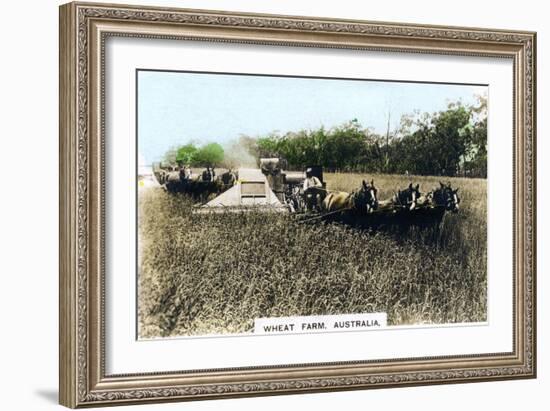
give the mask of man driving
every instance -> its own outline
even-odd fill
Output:
[[[317,177],[313,175],[313,171],[312,168],[306,168],[306,177],[303,183],[303,189],[306,206],[306,210],[310,211],[319,206],[321,200],[320,189],[323,189],[323,186],[321,182]]]

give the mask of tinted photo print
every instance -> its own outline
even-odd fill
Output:
[[[452,84],[265,75],[167,71],[144,69],[136,70],[137,209],[137,288],[138,338],[207,337],[301,333],[368,332],[378,328],[433,326],[484,323],[487,319],[487,86],[482,84]]]

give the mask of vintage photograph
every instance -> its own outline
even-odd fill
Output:
[[[137,281],[137,337],[141,339],[174,337],[243,335],[276,331],[338,331],[343,328],[363,332],[383,318],[386,327],[478,323],[487,321],[487,86],[482,84],[451,84],[355,79],[170,71],[140,69],[136,71]],[[334,317],[332,322],[313,321],[296,330],[294,318]]]

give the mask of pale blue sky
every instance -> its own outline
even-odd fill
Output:
[[[460,100],[467,104],[473,104],[476,96],[487,92],[487,86],[456,85],[328,79],[192,73],[151,71],[138,71],[138,147],[141,164],[147,164],[160,160],[169,147],[185,144],[192,141],[198,144],[213,142],[225,143],[238,138],[242,134],[257,136],[276,131],[281,133],[321,127],[330,128],[356,118],[365,127],[372,127],[377,133],[386,133],[388,111],[391,110],[391,127],[396,128],[402,115],[418,110],[422,112],[433,112],[445,109],[449,101]]]

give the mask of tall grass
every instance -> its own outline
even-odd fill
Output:
[[[288,215],[258,213],[197,215],[191,213],[192,203],[184,195],[169,195],[158,188],[140,192],[139,211],[140,264],[138,299],[139,337],[154,337],[248,332],[252,329],[254,318],[324,314],[387,312],[389,324],[446,323],[481,321],[486,319],[487,282],[486,181],[474,179],[452,179],[453,186],[460,187],[461,213],[445,216],[441,241],[432,244],[419,240],[421,233],[414,231],[400,237],[384,232],[366,232],[339,225],[303,225]],[[423,192],[436,186],[438,178],[373,175],[380,198],[389,197],[393,191],[406,186],[411,181],[420,182]],[[359,186],[363,175],[326,173],[327,188],[348,191]]]

